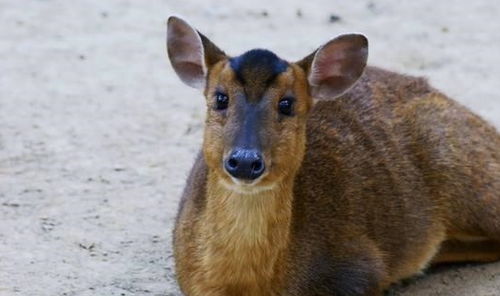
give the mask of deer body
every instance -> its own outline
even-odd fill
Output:
[[[392,283],[420,272],[432,262],[469,261],[492,261],[500,258],[500,139],[496,130],[471,112],[429,86],[424,79],[401,75],[368,66],[348,90],[335,94],[336,100],[298,101],[312,92],[321,97],[336,91],[323,88],[322,83],[332,83],[331,79],[319,79],[325,67],[314,68],[315,63],[327,59],[320,54],[329,48],[327,44],[316,54],[286,68],[275,76],[276,88],[286,86],[285,97],[294,95],[294,113],[289,114],[286,103],[279,102],[279,110],[288,117],[275,117],[264,99],[252,101],[231,129],[225,129],[236,116],[238,107],[228,108],[226,114],[208,112],[204,144],[187,181],[176,223],[174,243],[177,273],[181,288],[186,295],[378,295]],[[253,72],[237,68],[254,57],[249,56],[228,62],[218,50],[207,58],[207,53],[214,48],[204,37],[205,62],[210,69],[204,89],[207,97],[225,81],[241,74],[240,85],[246,86]],[[169,47],[169,54],[179,76],[193,73],[193,68],[176,65],[174,48]],[[259,84],[255,81],[241,96],[240,104],[249,101]],[[169,26],[185,29],[183,22],[175,18]],[[274,64],[273,56],[260,52],[260,58]],[[236,98],[238,92],[226,86],[224,90]],[[345,78],[333,83],[336,88],[343,88]],[[336,50],[343,50],[347,45],[336,42]],[[244,167],[246,159],[251,157],[252,165]],[[256,77],[267,76],[261,68]],[[265,92],[256,97],[273,97]],[[356,62],[348,62],[349,67],[356,67]],[[328,60],[335,64],[338,57]],[[243,149],[240,154],[231,151]]]

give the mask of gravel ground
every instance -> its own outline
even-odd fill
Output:
[[[264,1],[176,1],[172,0],[126,1],[0,0],[0,295],[178,295],[172,268],[171,232],[180,192],[201,140],[204,105],[201,95],[185,86],[175,77],[166,58],[164,44],[166,18],[173,13],[182,15],[228,52],[235,54],[254,47],[266,47],[289,59],[298,59],[340,32],[358,31],[365,33],[371,41],[370,63],[403,72],[427,76],[434,85],[500,127],[500,96],[498,88],[500,73],[500,3],[491,0],[461,1],[379,1]],[[500,264],[444,267],[392,291],[392,295],[500,295]]]

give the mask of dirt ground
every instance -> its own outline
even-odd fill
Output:
[[[500,20],[500,3],[492,0],[348,1],[228,1],[122,0],[106,1],[22,0],[0,0],[0,295],[180,295],[174,281],[171,242],[171,232],[180,192],[201,140],[204,106],[202,95],[185,86],[175,77],[166,58],[164,44],[166,18],[172,14],[182,15],[228,52],[235,54],[254,47],[266,47],[291,60],[300,58],[340,32],[360,31],[370,39],[370,63],[390,69],[429,77],[432,84],[500,127]],[[500,295],[500,264],[446,267],[394,289],[391,295]]]

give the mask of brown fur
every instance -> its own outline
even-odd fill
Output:
[[[378,295],[392,283],[420,272],[432,262],[473,260],[486,261],[499,259],[500,253],[500,137],[493,127],[466,109],[429,86],[424,79],[401,75],[375,68],[369,67],[351,90],[335,100],[313,103],[309,93],[305,72],[300,64],[291,64],[287,71],[279,75],[267,97],[271,102],[268,108],[274,108],[284,91],[291,88],[297,98],[296,117],[282,120],[267,116],[263,121],[266,141],[263,148],[269,170],[257,187],[236,187],[222,168],[221,162],[229,148],[228,139],[238,123],[231,108],[224,114],[211,108],[213,91],[223,82],[229,95],[237,94],[240,87],[226,59],[221,59],[211,68],[205,92],[208,106],[203,148],[190,174],[181,203],[176,225],[174,242],[177,273],[182,291],[187,295]]]

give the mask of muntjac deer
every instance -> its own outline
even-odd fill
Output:
[[[500,259],[500,137],[494,127],[430,86],[425,79],[398,74],[373,67],[367,67],[368,41],[362,34],[345,34],[332,39],[298,62],[287,62],[268,50],[255,49],[238,56],[228,56],[208,39],[180,18],[170,17],[168,21],[167,48],[172,67],[183,82],[204,92],[207,108],[203,145],[190,174],[181,200],[174,233],[174,244],[177,276],[183,293],[190,296],[269,295],[297,296],[338,295],[379,295],[393,283],[418,273],[433,263],[468,261],[488,262]]]

